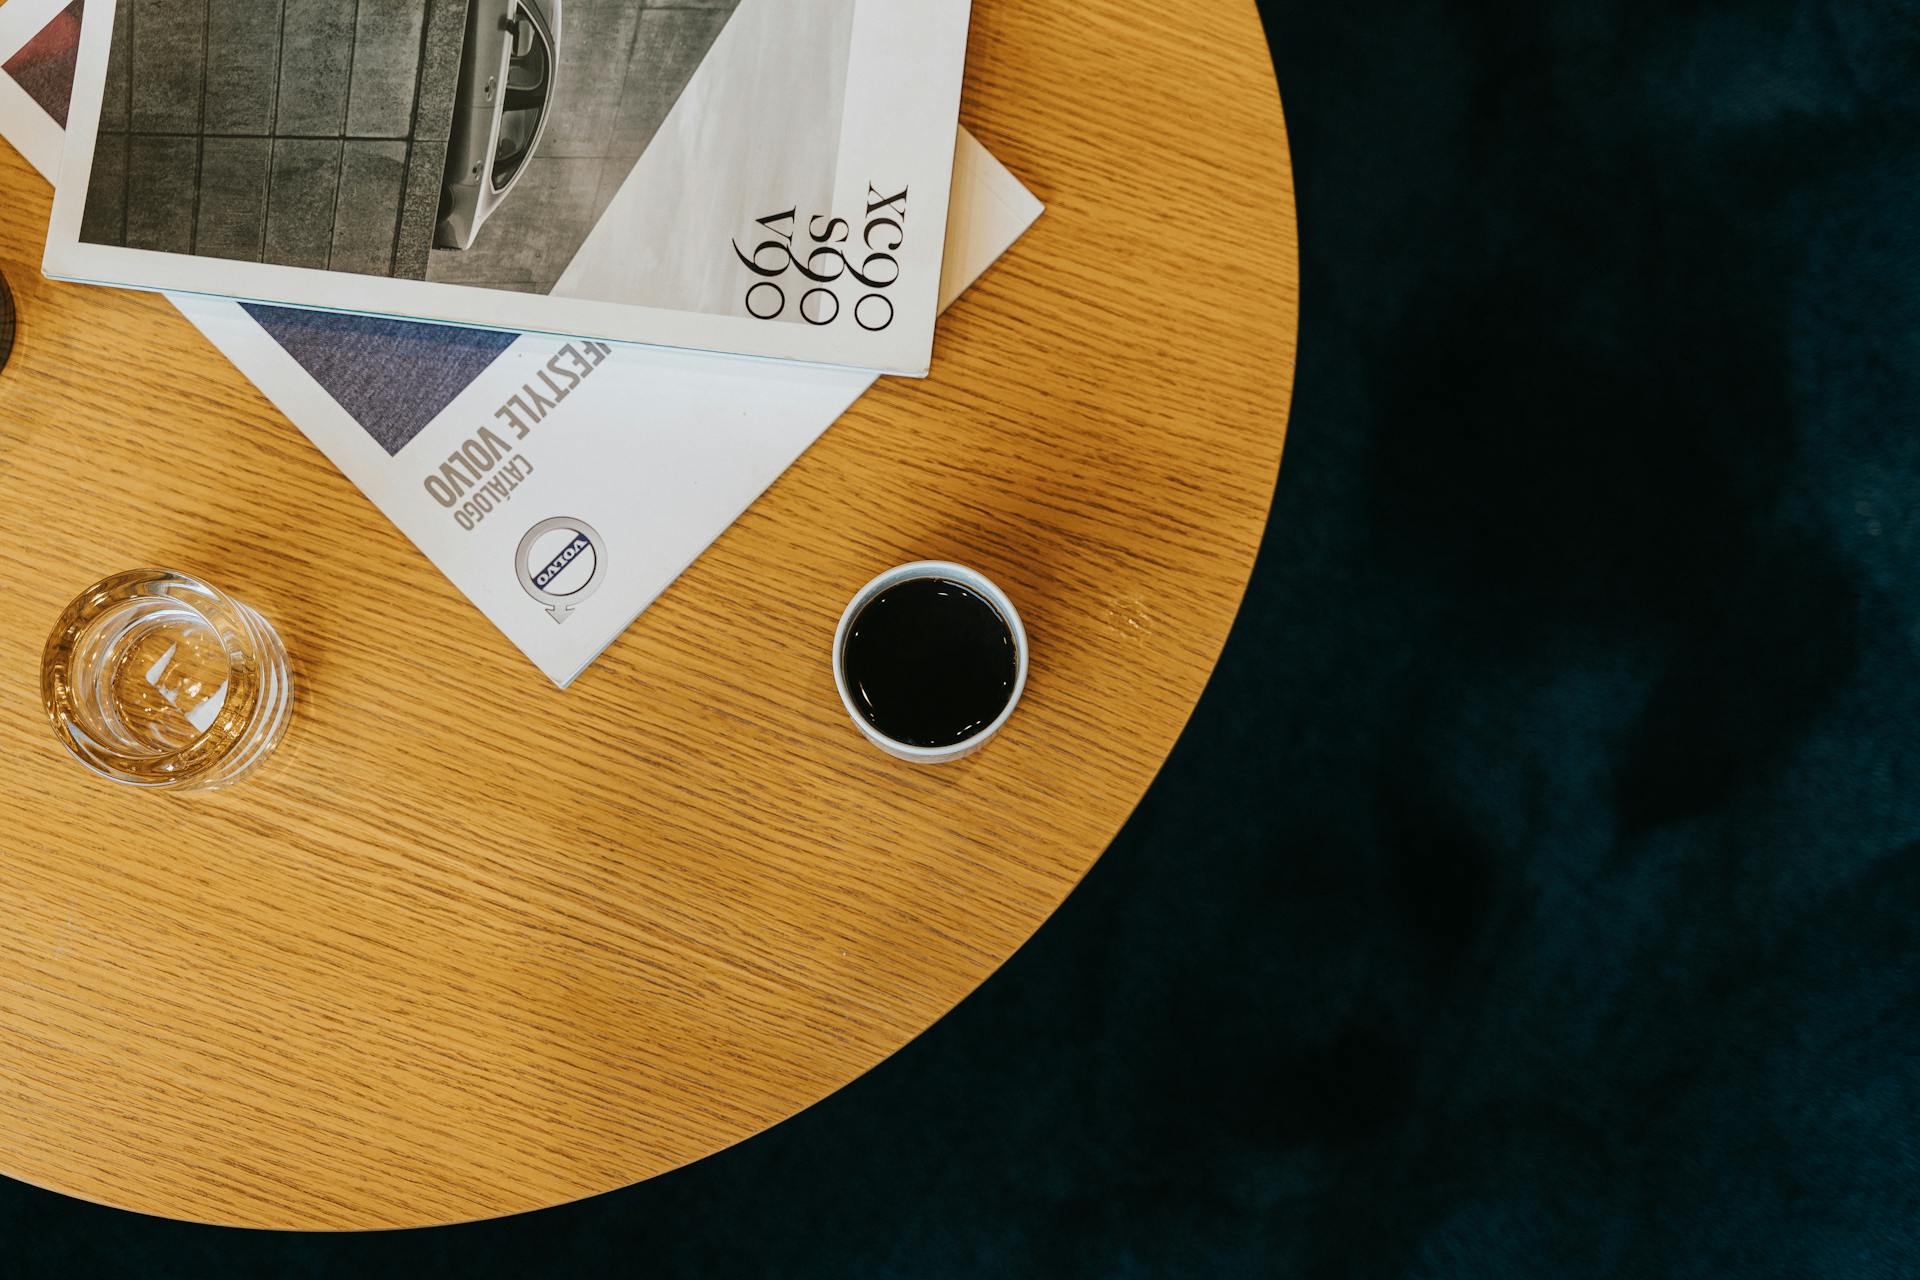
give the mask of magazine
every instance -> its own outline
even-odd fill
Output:
[[[875,380],[872,374],[253,305],[202,296],[173,295],[172,301],[551,679],[564,687]],[[0,8],[0,134],[49,176],[58,162],[83,6],[80,0],[7,0]],[[957,147],[941,298],[950,302],[1033,223],[1042,206],[964,130]]]
[[[86,7],[44,269],[55,278],[921,375],[929,369],[971,0],[716,0],[670,5],[614,0],[292,0],[90,0]]]

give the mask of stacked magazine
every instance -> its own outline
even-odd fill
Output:
[[[1040,204],[956,124],[969,0],[709,0],[698,6],[607,0],[285,0],[6,0],[0,7],[0,132],[58,181],[45,262],[51,276],[164,291],[553,680],[567,684],[881,373],[926,373],[935,315],[1037,218]]]
[[[315,0],[87,0],[45,267],[52,277],[920,374],[928,370],[971,0],[713,0],[695,7],[614,0],[378,0],[352,5]]]

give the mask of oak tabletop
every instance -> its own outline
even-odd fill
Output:
[[[1293,190],[1280,103],[1255,5],[978,0],[961,118],[1049,207],[1039,223],[943,320],[931,379],[882,381],[568,691],[557,691],[161,297],[48,283],[37,268],[51,197],[22,159],[0,145],[0,263],[19,303],[16,349],[0,383],[0,1173],[78,1196],[170,1217],[263,1227],[368,1228],[454,1222],[547,1206],[660,1174],[755,1134],[859,1076],[942,1016],[1035,931],[1101,854],[1164,760],[1208,679],[1246,585],[1275,485],[1291,385],[1298,304]],[[295,657],[299,699],[288,741],[264,771],[231,791],[198,797],[135,793],[93,779],[59,752],[38,701],[39,652],[59,608],[94,577],[148,562],[200,572],[273,618]],[[879,754],[846,721],[826,658],[840,607],[879,568],[916,558],[957,559],[984,570],[1012,595],[1032,636],[1032,677],[1017,715],[986,750],[960,764],[916,768]]]

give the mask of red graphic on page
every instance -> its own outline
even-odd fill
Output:
[[[43,110],[64,128],[71,95],[81,29],[82,0],[76,0],[0,66]]]

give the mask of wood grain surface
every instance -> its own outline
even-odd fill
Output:
[[[21,159],[0,145],[0,261],[20,304],[17,346],[0,391],[0,1173],[76,1195],[171,1217],[266,1227],[359,1228],[450,1222],[546,1206],[667,1171],[760,1131],[872,1068],[970,992],[1044,921],[1116,833],[1168,752],[1208,678],[1248,578],[1277,475],[1292,374],[1298,287],[1292,188],[1280,104],[1254,5],[978,0],[962,119],[1049,204],[1042,221],[944,320],[932,379],[879,384],[568,692],[557,692],[162,298],[45,282],[37,269],[50,195]],[[204,573],[274,619],[297,660],[300,702],[281,756],[239,789],[205,798],[139,794],[96,781],[59,753],[38,702],[40,646],[58,609],[93,577],[147,561]],[[825,659],[840,606],[878,568],[924,556],[972,562],[1015,597],[1033,637],[1032,679],[1019,712],[991,747],[959,765],[917,769],[882,756],[847,723]]]

